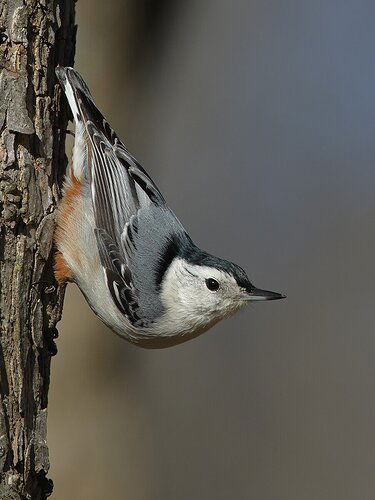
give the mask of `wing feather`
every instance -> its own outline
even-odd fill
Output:
[[[64,86],[77,122],[84,126],[88,163],[87,179],[90,185],[96,227],[95,231],[101,262],[112,297],[119,310],[128,317],[132,324],[145,326],[147,322],[141,315],[139,300],[140,293],[136,286],[131,266],[132,261],[137,249],[136,237],[138,233],[139,215],[152,205],[160,207],[165,206],[164,198],[148,174],[129,152],[97,108],[86,85],[78,73],[71,68],[60,68],[56,73]]]

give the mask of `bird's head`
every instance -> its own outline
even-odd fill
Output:
[[[283,295],[277,293],[259,289],[252,285],[244,270],[240,267],[230,262],[210,255],[195,247],[187,252],[174,257],[165,273],[161,285],[161,299],[169,322],[185,332],[197,334],[202,333],[222,319],[230,316],[247,304],[254,301],[282,299]]]

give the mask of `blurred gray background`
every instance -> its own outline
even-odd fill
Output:
[[[68,287],[63,321],[60,325],[59,354],[53,361],[49,411],[49,440],[55,499],[206,500],[373,500],[375,496],[375,330],[375,230],[375,57],[375,2],[360,0],[277,0],[106,1],[80,0],[77,5],[78,30],[76,67],[84,75],[100,108],[130,149],[149,172],[200,247],[241,264],[257,286],[287,292],[287,300],[253,306],[193,341],[164,351],[143,351],[118,338],[96,319],[73,284]]]

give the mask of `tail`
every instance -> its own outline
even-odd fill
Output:
[[[83,79],[77,71],[70,67],[65,67],[57,66],[55,72],[60,83],[63,88],[69,103],[75,122],[82,121],[82,100],[89,100],[93,104],[93,99],[89,89]]]
[[[72,172],[77,179],[83,182],[86,169],[89,168],[88,163],[88,152],[92,153],[96,151],[97,146],[96,142],[106,143],[109,148],[120,143],[119,139],[114,131],[110,126],[96,106],[89,89],[79,73],[72,68],[68,67],[56,67],[56,74],[64,90],[74,117],[75,127],[75,142],[73,152],[73,163]],[[131,157],[133,162],[137,163],[135,159],[130,155],[123,144],[122,147],[123,154],[130,158]]]
[[[58,80],[63,88],[73,115],[75,126],[75,141],[73,151],[72,174],[79,180],[83,181],[85,170],[87,167],[87,121],[98,122],[103,122],[104,118],[96,107],[89,89],[83,79],[77,71],[70,67],[63,67],[59,66],[55,69]]]

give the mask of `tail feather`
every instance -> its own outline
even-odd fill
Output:
[[[95,104],[89,89],[79,73],[71,67],[62,67],[58,66],[56,69],[56,75],[63,88],[69,103],[74,118],[75,126],[75,142],[73,152],[73,174],[79,179],[83,179],[84,171],[87,165],[88,149],[90,143],[94,135],[100,135],[104,141],[107,141],[109,145],[118,141],[118,137],[98,109]]]
[[[93,104],[93,99],[89,89],[79,73],[70,67],[64,67],[58,66],[55,71],[58,79],[64,90],[74,117],[75,121],[82,121],[81,117],[83,109],[82,108],[83,103],[82,101],[86,99]]]
[[[58,66],[56,69],[56,74],[60,82],[63,87],[73,114],[76,126],[82,125],[86,130],[93,125],[102,136],[107,139],[110,143],[116,135],[107,122],[104,117],[95,104],[89,89],[83,79],[77,71],[69,67],[66,68]]]
[[[63,88],[73,115],[75,126],[75,139],[73,151],[73,158],[71,172],[75,178],[82,182],[84,181],[88,154],[87,143],[86,118],[84,113],[85,103],[92,103],[91,105],[95,107],[90,91],[80,75],[72,68],[59,66],[55,69],[58,80]]]

